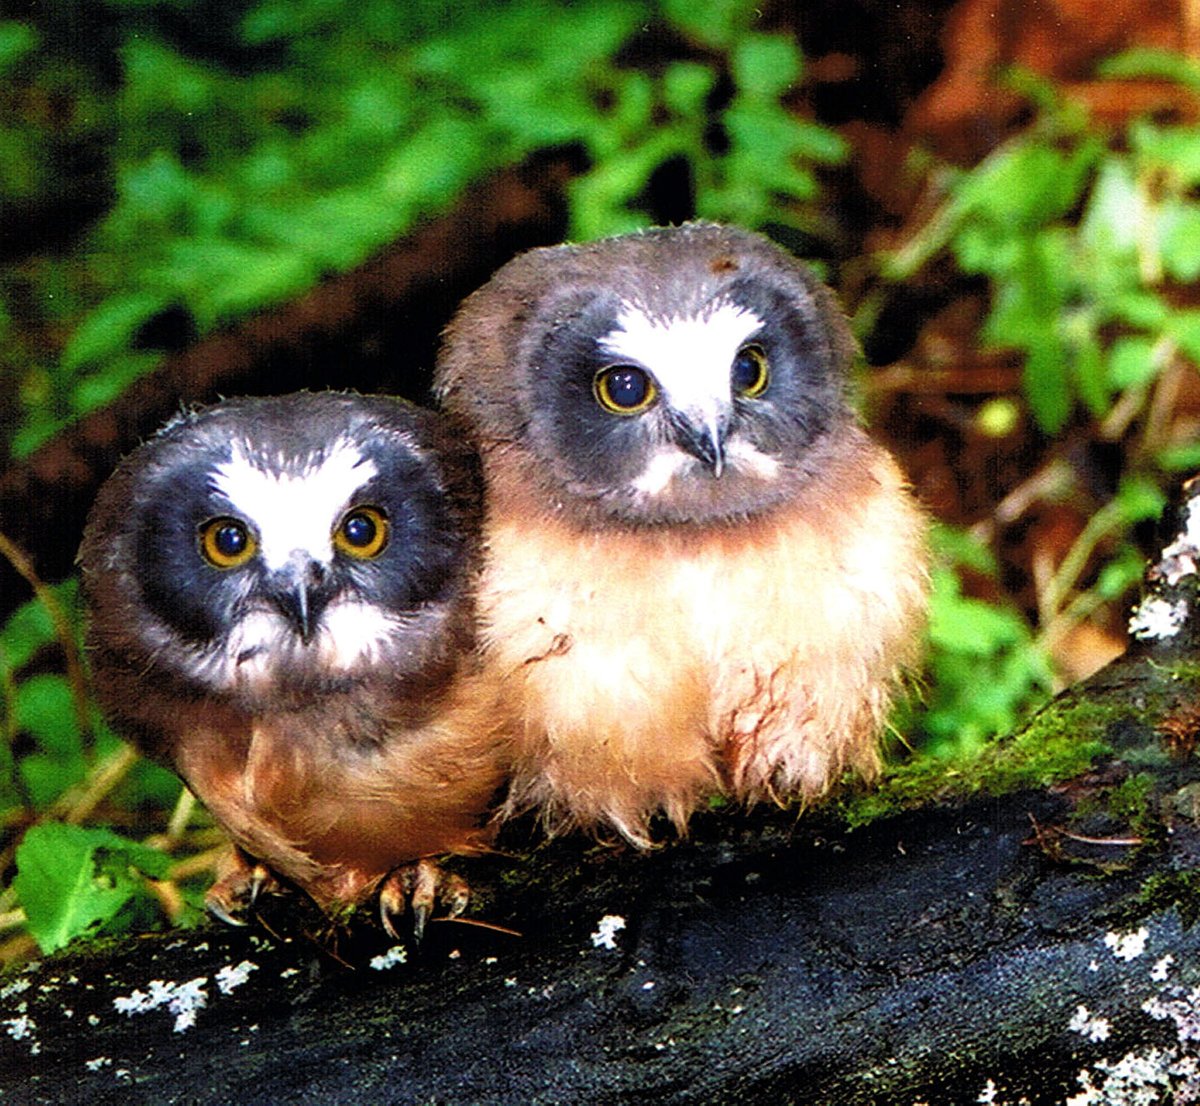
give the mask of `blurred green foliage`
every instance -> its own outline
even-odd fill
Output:
[[[574,3],[399,4],[393,0],[240,1],[223,6],[174,0],[110,0],[99,7],[72,0],[38,22],[0,22],[0,71],[9,83],[10,111],[0,116],[0,194],[6,204],[49,193],[81,149],[97,161],[92,176],[110,185],[113,196],[62,257],[40,255],[0,277],[0,333],[45,335],[43,345],[18,340],[0,355],[0,386],[15,393],[14,418],[4,429],[13,455],[24,456],[66,422],[109,401],[162,358],[138,339],[143,327],[163,311],[182,312],[198,334],[301,292],[327,274],[346,270],[411,228],[416,219],[441,212],[481,174],[551,145],[582,144],[594,167],[572,184],[572,234],[581,239],[646,223],[638,202],[655,170],[678,158],[693,176],[698,215],[747,223],[808,224],[817,190],[811,165],[841,159],[845,146],[835,133],[796,118],[783,101],[803,76],[802,58],[789,37],[754,32],[755,8],[744,1],[706,5],[598,0]],[[646,69],[622,58],[647,38],[675,42],[666,64]],[[68,131],[47,145],[48,118],[34,107],[59,97]],[[84,49],[79,36],[92,29],[112,51]],[[722,152],[712,153],[712,129],[722,130]],[[75,39],[63,34],[74,16]]]
[[[1079,406],[1098,421],[1109,414],[1117,397],[1132,390],[1145,393],[1177,353],[1200,364],[1200,309],[1175,307],[1165,293],[1169,285],[1193,282],[1200,274],[1200,127],[1138,119],[1122,134],[1109,134],[1094,125],[1083,110],[1062,98],[1053,86],[1019,71],[1009,81],[1030,98],[1038,113],[1034,123],[994,150],[978,167],[956,173],[946,203],[926,231],[886,265],[889,275],[903,280],[937,252],[948,246],[962,272],[985,275],[992,289],[991,309],[980,339],[992,347],[1020,351],[1024,361],[1024,394],[1039,427],[1051,435],[1061,430]],[[1200,89],[1200,65],[1173,55],[1141,51],[1111,59],[1100,75],[1117,77],[1156,72]],[[1159,462],[1179,470],[1200,464],[1200,449],[1161,455]]]

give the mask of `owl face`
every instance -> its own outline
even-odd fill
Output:
[[[175,420],[127,459],[99,497],[80,553],[95,618],[111,636],[113,620],[124,618],[127,646],[144,654],[147,662],[207,691],[231,694],[251,705],[282,690],[323,690],[348,685],[374,672],[417,673],[447,648],[447,631],[460,605],[473,552],[472,496],[454,467],[456,453],[430,414],[386,398],[328,394],[301,394],[282,398],[234,400]]]
[[[748,516],[790,499],[819,463],[822,440],[851,418],[842,394],[851,341],[829,294],[806,269],[761,236],[730,228],[696,224],[574,246],[534,251],[513,261],[470,301],[449,331],[440,384],[449,408],[466,412],[488,440],[533,454],[539,479],[553,498],[632,524],[703,522]],[[490,353],[500,365],[481,375],[477,362]]]

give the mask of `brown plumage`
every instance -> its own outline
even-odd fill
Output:
[[[511,262],[465,303],[447,334],[437,380],[446,408],[470,422],[482,451],[487,493],[479,614],[483,656],[519,719],[509,813],[535,806],[553,831],[574,826],[648,845],[651,817],[661,811],[680,829],[708,797],[720,793],[745,802],[813,798],[847,768],[871,775],[879,765],[878,736],[898,682],[918,658],[927,587],[925,521],[891,456],[859,430],[842,395],[853,344],[832,297],[802,265],[759,236],[731,228],[691,224],[584,245],[533,251]]]
[[[489,807],[503,779],[504,760],[489,678],[474,662],[470,589],[477,563],[478,493],[473,457],[435,414],[381,397],[303,394],[275,399],[235,400],[179,418],[125,460],[99,493],[79,554],[90,615],[88,641],[98,696],[117,729],[179,772],[240,849],[208,896],[213,911],[231,919],[272,875],[296,885],[334,915],[380,890],[385,925],[402,909],[420,872],[414,905],[419,929],[440,890],[461,910],[465,890],[451,878],[430,886],[428,857],[485,850],[490,840]]]

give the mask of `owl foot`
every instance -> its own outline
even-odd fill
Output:
[[[422,859],[396,869],[385,879],[379,894],[380,919],[384,928],[393,938],[401,939],[393,922],[402,917],[410,906],[413,915],[412,936],[417,943],[422,939],[427,922],[439,903],[447,908],[447,917],[458,917],[465,909],[470,899],[470,890],[466,881],[458,875],[446,871],[430,859]]]
[[[279,887],[277,880],[266,866],[252,860],[238,848],[231,848],[229,855],[218,865],[218,878],[208,890],[205,897],[205,906],[209,912],[224,923],[235,926],[242,926],[247,923],[242,916],[246,910],[252,908],[263,891],[276,891]]]

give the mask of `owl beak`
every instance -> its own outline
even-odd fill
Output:
[[[288,620],[305,645],[311,641],[321,614],[332,595],[327,566],[305,555],[293,557],[289,563],[273,575],[269,583],[269,592],[271,599]]]
[[[679,415],[672,420],[677,444],[709,468],[715,478],[722,476],[725,465],[725,440],[727,432],[727,419],[717,416],[690,417],[686,415]]]

